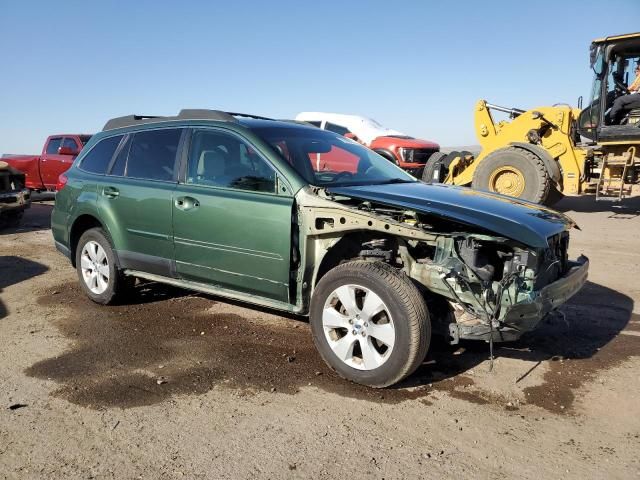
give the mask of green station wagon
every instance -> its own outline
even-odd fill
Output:
[[[108,304],[132,287],[137,277],[310,317],[313,339],[323,359],[344,378],[373,387],[391,386],[413,372],[424,361],[433,333],[444,335],[452,345],[463,339],[505,341],[517,339],[581,288],[587,279],[588,259],[568,260],[568,232],[575,224],[562,214],[528,202],[452,186],[424,184],[370,150],[343,136],[299,123],[211,110],[184,110],[174,117],[127,116],[108,121],[103,131],[93,137],[61,179],[51,222],[56,247],[72,261],[85,292],[95,303]]]

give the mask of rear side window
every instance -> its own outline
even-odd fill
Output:
[[[174,180],[174,176],[178,147],[182,129],[164,129],[162,130],[148,131],[135,133],[131,142],[125,169],[125,176],[135,178],[169,181]]]
[[[61,146],[62,138],[52,138],[49,142],[47,146],[46,153],[49,154],[58,154],[58,150]]]
[[[118,151],[117,155],[110,172],[109,173],[110,175],[119,176],[124,176],[127,159],[129,153],[132,137],[133,136],[128,136],[123,142],[123,144]]]
[[[110,137],[100,141],[93,147],[83,159],[79,167],[81,169],[91,173],[104,174],[122,138],[122,134],[121,136]]]

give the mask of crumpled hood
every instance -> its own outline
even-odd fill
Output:
[[[575,226],[574,222],[566,215],[536,204],[509,197],[473,190],[469,188],[438,184],[426,184],[422,182],[329,188],[333,194],[366,200],[450,219],[469,225],[474,225],[535,248],[547,247],[547,238]]]

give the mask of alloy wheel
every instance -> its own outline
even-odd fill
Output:
[[[105,251],[101,245],[95,241],[89,241],[83,247],[80,260],[82,276],[85,283],[91,292],[99,295],[106,291],[109,285],[110,272],[108,258]]]
[[[388,308],[382,299],[373,291],[360,285],[349,284],[338,287],[328,297],[325,303],[322,315],[322,321],[325,337],[333,353],[343,362],[353,368],[360,370],[373,370],[384,364],[388,359],[393,349],[395,341],[395,328]]]

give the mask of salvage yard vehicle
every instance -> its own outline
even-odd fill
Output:
[[[301,112],[294,118],[298,121],[302,121],[323,129],[347,136],[370,148],[383,157],[416,176],[421,176],[426,162],[431,155],[439,151],[440,147],[437,143],[412,137],[398,131],[387,128],[372,119],[355,115],[349,115],[319,112]],[[330,164],[331,158],[327,154],[326,164]]]
[[[631,194],[632,185],[640,183],[640,109],[636,108],[621,112],[620,118],[609,118],[616,100],[630,93],[628,89],[634,77],[634,67],[640,64],[640,32],[597,39],[591,43],[591,66],[595,74],[591,100],[586,108],[574,108],[565,103],[526,110],[502,107],[480,100],[475,105],[474,122],[476,135],[482,149],[479,155],[455,152],[448,154],[436,153],[429,158],[422,177],[425,182],[441,182],[494,192],[543,204],[553,204],[564,195],[576,195],[595,192],[597,200],[618,201]],[[493,115],[497,112],[509,114],[509,120],[496,121]]]
[[[56,134],[48,137],[43,147],[41,155],[3,155],[2,160],[26,175],[26,187],[35,191],[55,191],[59,175],[65,172],[71,165],[84,146],[90,139],[92,135],[76,134]]]
[[[57,249],[71,259],[84,292],[96,303],[109,304],[128,294],[136,277],[272,308],[309,316],[313,339],[324,361],[344,378],[373,387],[390,386],[412,373],[425,359],[432,333],[446,335],[453,344],[464,338],[492,341],[514,340],[535,327],[548,314],[577,292],[587,280],[588,259],[569,260],[567,253],[572,220],[562,214],[531,203],[462,188],[422,183],[368,148],[342,135],[300,124],[212,110],[184,110],[174,117],[126,116],[108,121],[58,182],[62,185],[52,215],[52,231]],[[317,169],[316,157],[329,153],[342,156],[341,170]]]
[[[25,210],[30,207],[31,198],[29,190],[25,188],[25,175],[12,167],[4,161],[0,161],[0,227],[9,226],[17,226],[22,218]]]

